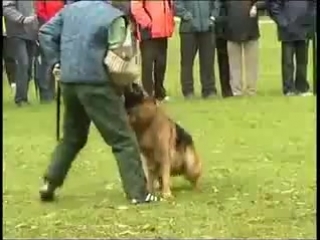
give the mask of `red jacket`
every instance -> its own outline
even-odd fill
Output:
[[[136,31],[138,40],[144,40],[156,38],[167,38],[172,36],[174,29],[175,24],[174,21],[174,17],[173,0],[131,0],[131,12],[135,21],[137,25]]]
[[[50,20],[59,10],[63,8],[65,3],[64,2],[63,0],[36,0],[35,3],[36,13],[38,17],[39,18],[44,21],[46,22]]]

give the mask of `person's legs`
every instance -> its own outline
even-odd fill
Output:
[[[242,57],[242,44],[234,42],[228,41],[227,44],[228,54],[229,58],[230,72],[230,83],[233,95],[236,96],[240,96],[244,93],[243,92],[242,86],[243,80]]]
[[[245,71],[246,85],[246,92],[250,95],[255,95],[256,91],[256,87],[258,78],[259,56],[258,51],[259,53],[259,41],[257,40],[252,40],[254,41],[249,41],[244,43],[243,45],[244,49],[244,62],[245,66],[244,67]]]
[[[180,79],[182,91],[182,93],[184,97],[188,97],[194,95],[194,86],[193,71],[194,61],[196,54],[198,50],[198,45],[196,35],[195,33],[180,33]]]
[[[137,199],[141,201],[144,199],[147,194],[146,179],[142,167],[142,163],[140,156],[139,147],[134,133],[129,126],[125,109],[121,97],[117,95],[112,85],[107,83],[107,84],[100,86],[78,86],[78,96],[88,115],[98,130],[105,142],[110,146],[118,164],[120,176],[122,180],[124,191],[126,195],[129,199]]]
[[[227,48],[227,41],[224,39],[220,38],[216,38],[216,45],[218,62],[219,74],[221,89],[222,95],[223,97],[227,97],[232,96],[232,93],[230,83],[230,79],[229,60]]]
[[[153,80],[154,63],[155,59],[156,51],[155,41],[152,39],[148,40],[144,40],[140,42],[141,62],[141,77],[142,83],[144,90],[151,96],[155,95],[154,94],[154,78]]]
[[[38,88],[40,100],[41,103],[51,102],[54,98],[54,86],[52,82],[54,82],[51,70],[46,61],[45,57],[40,49],[38,49],[38,53],[35,57],[35,80]]]
[[[35,75],[34,68],[33,69],[34,65],[36,56],[37,46],[35,42],[36,41],[32,41],[28,40],[25,42],[27,43],[26,47],[27,45],[28,60],[29,64],[28,69],[28,80],[30,81],[36,77]]]
[[[157,52],[155,61],[154,66],[154,70],[153,74],[154,78],[154,89],[155,97],[160,101],[164,99],[167,95],[166,96],[166,91],[164,86],[164,82],[165,78],[167,61],[167,57],[168,39],[166,38],[158,38],[160,39],[156,39],[157,45]]]
[[[294,78],[294,42],[282,42],[281,45],[281,62],[282,82],[282,88],[283,94],[287,95],[291,95],[295,93]]]
[[[8,82],[11,87],[15,82],[14,76],[15,72],[15,68],[16,64],[15,60],[13,56],[13,51],[11,42],[11,38],[3,37],[3,56],[4,66],[7,77]]]
[[[309,84],[307,80],[307,76],[308,56],[309,45],[308,41],[297,41],[293,44],[295,44],[295,53],[296,65],[295,84],[295,88],[297,92],[302,94],[308,92],[310,88]]]
[[[16,62],[14,78],[15,79],[14,81],[16,84],[15,103],[19,106],[23,103],[28,101],[28,96],[29,74],[30,62],[28,44],[28,40],[27,40],[22,39],[14,37],[16,38],[11,38],[11,42],[14,46],[14,51],[13,55]]]
[[[215,56],[215,39],[214,34],[210,31],[208,32],[202,32],[197,34],[199,47],[199,53],[200,75],[200,79],[202,87],[202,95],[205,99],[206,98],[212,95],[216,95],[217,93],[215,82],[214,60]]]
[[[80,150],[85,146],[89,132],[90,120],[86,112],[77,95],[77,86],[75,85],[61,84],[63,102],[64,102],[63,136],[53,152],[50,163],[44,175],[44,180],[46,184],[40,193],[43,200],[52,200],[55,188],[62,186],[63,183],[72,164]]]

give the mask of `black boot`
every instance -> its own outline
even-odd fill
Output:
[[[53,185],[47,182],[45,182],[43,186],[40,188],[39,192],[41,201],[44,202],[50,202],[55,200],[55,194],[56,186]]]

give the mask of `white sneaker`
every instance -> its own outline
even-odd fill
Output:
[[[311,96],[314,95],[310,92],[305,92],[300,94],[299,95],[303,97],[309,96]]]

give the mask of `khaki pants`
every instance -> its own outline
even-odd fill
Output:
[[[258,40],[249,41],[240,43],[232,42],[228,41],[227,48],[228,48],[228,52],[230,68],[230,84],[234,96],[244,95],[242,94],[246,93],[253,96],[256,92],[256,83],[258,79],[258,60],[259,44]],[[245,86],[242,84],[245,83]]]

